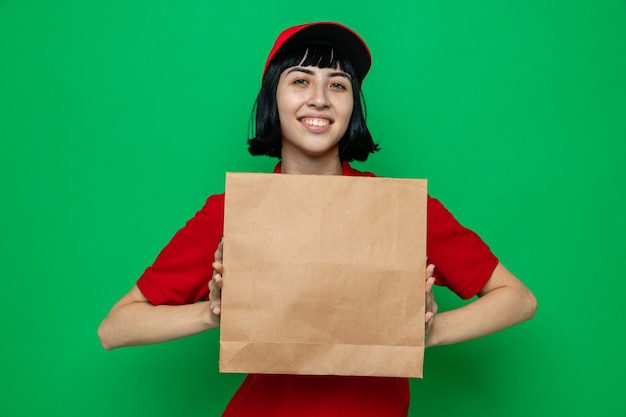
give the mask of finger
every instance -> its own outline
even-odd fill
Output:
[[[210,285],[209,300],[211,312],[217,316],[219,316],[221,312],[221,290],[213,280],[211,280]]]
[[[433,277],[435,268],[435,265],[433,264],[428,264],[426,270],[426,279]]]
[[[211,300],[218,300],[220,299],[223,280],[222,275],[214,271],[213,275],[208,285],[209,287],[209,295]]]
[[[429,278],[428,278],[425,285],[425,290],[426,294],[431,294],[435,283],[435,278],[433,277]]]
[[[427,294],[431,293],[432,292],[432,288],[435,282],[435,278],[433,276],[435,268],[435,264],[429,264],[427,267],[425,272],[426,280],[425,290]]]
[[[221,275],[221,274],[216,273],[213,278],[213,280],[217,289],[221,291],[223,284],[223,279]]]
[[[221,293],[221,289],[223,284],[223,279],[222,275],[216,272],[214,272],[213,276],[209,282],[209,287],[211,291],[214,291],[215,295],[219,295]]]
[[[425,315],[425,323],[429,323],[433,318],[434,317],[434,313],[432,312],[426,312]]]
[[[222,275],[224,271],[224,267],[221,261],[214,261],[212,264],[212,266],[215,272],[220,273],[218,274]]]
[[[209,284],[209,300],[213,303],[219,302],[221,299],[221,290],[217,285],[213,279],[212,279]]]
[[[220,316],[221,312],[221,307],[219,306],[214,306],[216,307],[212,307],[212,311],[214,315],[219,316]]]
[[[211,311],[216,315],[219,315],[221,311],[221,286],[214,277],[210,282],[210,286],[209,299]]]

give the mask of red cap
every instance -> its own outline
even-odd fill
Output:
[[[316,22],[292,27],[285,30],[279,35],[268,56],[263,73],[263,79],[271,61],[272,61],[279,51],[284,51],[293,50],[307,45],[316,44],[328,45],[336,49],[342,54],[349,59],[355,69],[357,76],[362,82],[371,67],[371,55],[367,46],[363,40],[353,31],[347,27],[338,23],[330,22]]]

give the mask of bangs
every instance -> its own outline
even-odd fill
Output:
[[[345,63],[345,58],[336,50],[330,46],[318,45],[312,45],[303,50],[299,50],[289,53],[285,58],[283,62],[283,67],[286,68],[297,66],[314,66],[320,68],[326,68],[339,69],[347,72],[353,77],[352,73],[347,71]]]

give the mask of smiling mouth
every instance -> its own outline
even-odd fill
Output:
[[[319,127],[325,127],[329,125],[330,124],[330,120],[326,119],[316,118],[302,118],[301,121],[304,124],[308,126]]]

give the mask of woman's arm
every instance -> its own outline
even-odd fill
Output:
[[[537,303],[535,298],[529,289],[499,262],[491,276],[478,295],[478,299],[460,308],[440,313],[431,319],[427,345],[432,346],[452,344],[484,336],[514,325],[534,317]]]
[[[222,257],[222,245],[221,241],[214,255],[215,262],[213,264],[214,270],[212,278],[209,283],[210,293],[210,301],[184,305],[171,306],[167,305],[155,306],[147,299],[136,285],[114,305],[99,327],[98,333],[102,346],[108,350],[119,347],[159,343],[196,334],[210,329],[219,327],[220,321],[222,276],[223,272]]]
[[[98,331],[99,338],[103,347],[108,350],[120,347],[158,343],[192,335],[210,329],[219,327],[219,319],[210,311],[210,302],[200,302],[186,305],[172,306],[165,305],[155,306],[142,294],[136,285],[116,303],[100,325]]]

